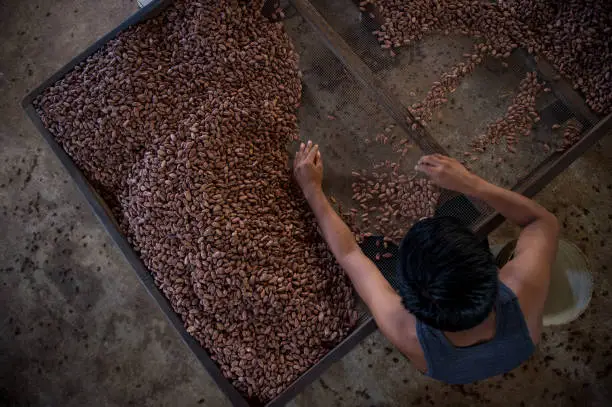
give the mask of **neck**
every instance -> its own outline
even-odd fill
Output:
[[[454,332],[444,332],[444,334],[450,342],[457,346],[462,347],[474,345],[480,342],[484,342],[490,340],[495,336],[496,320],[494,311],[492,311],[486,319],[480,324],[475,327],[466,330]]]

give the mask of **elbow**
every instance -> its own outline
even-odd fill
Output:
[[[355,253],[361,253],[361,249],[357,243],[353,240],[352,242],[347,242],[335,255],[336,259],[342,267],[347,260],[352,257],[353,257]]]
[[[559,236],[560,232],[560,224],[556,216],[547,210],[546,209],[544,216],[544,220],[552,235],[556,236],[555,237],[555,238]]]
[[[351,256],[352,255],[357,252],[361,253],[361,249],[357,243],[354,240],[350,242],[343,248],[343,257]]]
[[[532,226],[536,227],[540,230],[544,232],[548,238],[553,239],[557,239],[560,233],[560,225],[558,220],[555,215],[550,212],[541,206],[538,211],[533,214],[531,218],[520,227],[525,228]]]

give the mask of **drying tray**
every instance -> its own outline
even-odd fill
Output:
[[[181,319],[173,310],[170,303],[155,284],[153,278],[116,224],[109,208],[68,155],[44,126],[33,105],[33,101],[46,89],[128,27],[155,16],[170,4],[173,0],[157,0],[140,10],[77,56],[24,98],[22,106],[87,200],[96,215],[134,270],[141,282],[186,344],[207,370],[234,406],[250,406],[257,405],[240,394],[223,376],[220,370],[204,348],[186,332]],[[319,10],[306,0],[293,0],[290,5],[285,7],[286,11],[305,22],[317,36],[328,63],[338,64],[358,93],[365,93],[365,104],[376,106],[376,110],[417,144],[421,152],[428,153],[437,152],[446,153],[445,149],[422,127],[412,131],[405,123],[406,109],[397,98],[374,73],[345,38],[336,32]],[[533,69],[537,69],[541,78],[551,80],[550,86],[558,100],[554,111],[560,111],[563,118],[575,117],[583,124],[585,133],[582,139],[568,150],[562,153],[553,153],[514,186],[514,190],[527,196],[533,196],[612,128],[611,114],[602,119],[590,112],[579,95],[563,80],[551,81],[555,74],[552,68],[544,61],[535,62],[524,53],[518,55]],[[350,334],[318,362],[304,373],[266,406],[284,405],[315,380],[333,363],[339,360],[376,329],[375,321],[366,310],[362,310],[356,325]],[[503,221],[502,217],[483,204],[443,190],[436,213],[453,215],[461,219],[464,224],[482,235],[488,234]],[[394,259],[386,259],[378,266],[393,284]],[[319,94],[314,90],[310,95],[310,102],[303,99],[301,112],[315,105]],[[367,254],[374,255],[370,241],[366,241],[363,248]],[[304,89],[317,89],[305,78]],[[295,35],[300,33],[287,30],[295,42]],[[347,12],[354,13],[355,9],[347,8]]]

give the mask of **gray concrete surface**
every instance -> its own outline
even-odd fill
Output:
[[[135,11],[134,0],[82,1],[3,0],[0,4],[0,405],[67,406],[225,406],[228,402],[169,325],[142,287],[56,159],[18,106],[23,96],[87,46]],[[591,306],[580,319],[563,327],[546,328],[542,345],[533,357],[521,367],[507,375],[466,386],[447,386],[421,376],[378,332],[369,338],[294,400],[292,406],[406,406],[411,405],[486,406],[606,406],[612,404],[612,305],[611,284],[612,250],[608,243],[612,235],[612,137],[607,138],[588,152],[537,197],[540,202],[555,212],[563,223],[563,237],[578,244],[590,259],[596,286]],[[491,237],[495,243],[516,235],[517,231],[506,224]]]

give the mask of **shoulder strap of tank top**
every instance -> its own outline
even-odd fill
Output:
[[[517,297],[511,289],[507,286],[500,280],[499,279],[498,290],[498,298],[497,303],[501,304],[512,301],[516,299],[518,300]]]
[[[501,330],[500,334],[505,336],[514,333],[515,335],[517,330],[522,334],[521,336],[533,346],[526,320],[521,310],[518,298],[510,288],[500,281],[499,284],[499,295],[500,297],[496,303],[500,305],[499,309],[506,315],[500,315],[501,321],[502,323],[497,326]]]

